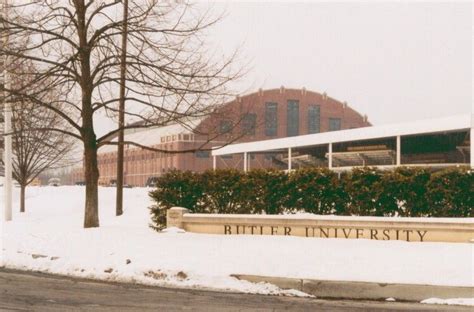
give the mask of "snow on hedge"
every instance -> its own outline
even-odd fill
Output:
[[[118,281],[130,281],[154,285],[167,285],[231,290],[255,293],[304,295],[296,291],[283,291],[270,284],[254,284],[234,279],[231,274],[244,274],[329,280],[341,280],[435,285],[474,286],[474,272],[472,267],[474,244],[446,243],[415,243],[417,242],[328,239],[276,236],[231,236],[184,233],[173,229],[165,233],[158,233],[148,227],[150,220],[148,208],[151,204],[148,195],[149,189],[143,188],[125,189],[124,216],[115,217],[115,188],[100,188],[100,228],[82,229],[83,218],[84,186],[63,186],[59,187],[31,187],[27,189],[26,213],[20,215],[18,205],[18,189],[15,189],[14,221],[2,224],[1,240],[2,244],[2,264],[6,267]]]

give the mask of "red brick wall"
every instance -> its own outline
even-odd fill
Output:
[[[313,105],[320,105],[320,131],[324,132],[329,130],[329,118],[341,118],[341,129],[346,129],[362,127],[371,125],[369,122],[365,121],[363,116],[351,108],[336,100],[325,95],[310,91],[297,89],[274,89],[260,91],[237,99],[229,103],[220,110],[213,118],[209,118],[202,123],[200,127],[206,129],[211,129],[218,128],[221,119],[231,116],[237,123],[245,113],[257,113],[257,125],[259,125],[255,134],[243,137],[238,141],[251,141],[262,140],[285,137],[287,136],[287,104],[288,100],[297,100],[299,103],[299,135],[308,134],[308,106]],[[265,103],[274,102],[278,103],[278,125],[277,136],[266,136],[264,124],[265,122]],[[233,132],[234,137],[242,133],[237,125]]]

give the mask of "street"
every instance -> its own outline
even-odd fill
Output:
[[[471,311],[471,307],[426,305],[411,303],[386,302],[350,301],[345,300],[333,301],[305,298],[253,295],[234,293],[217,292],[191,289],[181,289],[158,287],[150,287],[132,284],[111,283],[50,275],[39,273],[32,273],[6,269],[0,269],[0,311],[448,311]]]

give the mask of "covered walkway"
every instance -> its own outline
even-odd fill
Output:
[[[243,170],[247,171],[252,167],[251,162],[255,155],[263,154],[265,159],[271,160],[271,167],[286,170],[309,167],[326,167],[333,170],[346,170],[360,166],[375,166],[381,168],[390,168],[398,166],[426,166],[437,167],[469,165],[474,169],[473,140],[473,131],[474,114],[461,115],[420,121],[369,127],[306,135],[228,145],[223,147],[217,148],[212,151],[214,169],[216,169],[216,157],[227,157],[233,154],[243,154]]]

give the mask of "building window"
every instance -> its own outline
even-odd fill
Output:
[[[339,118],[329,118],[329,131],[334,131],[341,130],[341,119]]]
[[[278,120],[277,115],[278,109],[277,111],[278,106],[277,103],[272,102],[269,102],[265,103],[265,135],[268,136],[277,136]]]
[[[222,120],[220,123],[219,132],[220,134],[224,134],[229,133],[232,129],[232,122],[229,120]]]
[[[257,117],[255,113],[248,113],[244,115],[242,121],[242,129],[243,127],[244,134],[251,135],[255,135],[256,123],[256,117]]]
[[[308,108],[308,132],[309,134],[318,133],[320,132],[320,106],[318,105],[310,105]]]
[[[233,157],[233,155],[232,154],[229,154],[225,155],[221,155],[221,158],[224,159],[232,159]]]
[[[299,134],[299,102],[296,100],[288,100],[287,111],[287,136],[295,136]]]
[[[210,152],[208,151],[196,151],[196,153],[195,153],[197,158],[209,158],[210,156]]]

